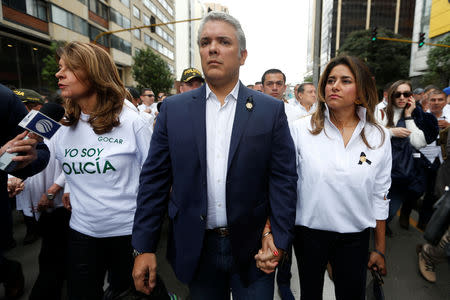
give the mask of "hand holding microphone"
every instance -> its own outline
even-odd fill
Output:
[[[19,124],[22,127],[27,130],[20,134],[13,139],[7,142],[0,150],[0,169],[8,173],[25,167],[37,158],[36,145],[45,138],[49,139],[54,135],[61,125],[58,123],[64,115],[64,108],[57,104],[53,103],[47,103],[42,106],[40,111],[31,110]]]

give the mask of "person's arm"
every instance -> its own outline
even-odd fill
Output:
[[[47,165],[49,160],[50,154],[48,147],[42,142],[38,142],[37,138],[31,135],[29,139],[23,139],[27,136],[28,132],[24,131],[13,139],[9,141],[0,149],[0,155],[6,151],[10,153],[18,153],[22,154],[12,158],[13,161],[18,162],[17,168],[13,171],[9,173],[16,177],[23,179],[36,174],[43,170]]]
[[[156,273],[157,263],[155,253],[159,239],[163,216],[167,207],[168,198],[172,181],[170,157],[166,123],[167,117],[167,106],[170,102],[165,102],[162,106],[152,137],[149,153],[141,171],[140,178],[140,184],[137,199],[137,205],[134,222],[132,238],[132,244],[134,249],[140,253],[135,259],[133,274],[134,283],[137,290],[146,294],[150,294],[156,283]]]
[[[284,110],[284,104],[280,101],[273,130],[271,158],[269,180],[269,191],[270,211],[269,216],[271,229],[275,244],[278,249],[286,250],[290,247],[292,242],[296,211],[297,193],[297,181],[298,177],[296,167],[296,162],[295,149]]]
[[[368,267],[371,268],[375,265],[380,272],[384,275],[386,274],[385,252],[385,220],[387,219],[389,211],[389,201],[387,198],[387,194],[391,184],[391,173],[392,161],[391,144],[387,134],[383,146],[379,148],[379,151],[384,151],[383,160],[377,168],[376,171],[373,195],[372,196],[374,200],[374,215],[376,220],[375,237],[375,249],[371,252],[368,264]]]
[[[416,125],[423,133],[427,144],[429,144],[436,140],[439,133],[438,121],[432,114],[423,111],[420,105],[417,106],[413,111],[411,115],[413,118]]]

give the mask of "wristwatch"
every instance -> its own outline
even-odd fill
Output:
[[[50,193],[48,193],[47,196],[48,200],[49,200],[53,201],[55,197],[55,195]]]
[[[135,258],[140,255],[144,253],[142,252],[137,251],[139,250],[134,249],[133,250],[132,254],[134,258]]]

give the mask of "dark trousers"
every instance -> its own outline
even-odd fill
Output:
[[[131,240],[131,235],[103,238],[96,238],[85,235],[70,228],[69,234],[68,259],[69,266],[68,281],[69,300],[101,300],[104,292],[103,287],[107,270],[110,287],[113,294],[119,294],[133,285],[132,274],[133,262]]]
[[[336,300],[365,300],[365,294],[370,231],[367,229],[359,233],[339,233],[335,232],[311,229],[301,226],[295,226],[294,247],[299,271],[301,295],[301,300],[315,300],[322,299],[323,292],[324,276],[327,263],[330,262],[333,272]]]
[[[43,212],[38,223],[38,228],[42,237],[41,250],[39,256],[39,273],[31,292],[29,300],[38,300],[42,299],[53,300],[61,300],[63,283],[66,278],[67,268],[67,247],[69,228],[70,212],[64,208],[60,207],[51,212]]]
[[[237,270],[237,266],[233,261],[233,257],[231,253],[231,241],[229,236],[225,237],[219,236],[216,232],[207,231],[205,235],[200,261],[193,279],[189,286],[192,300],[211,300],[209,299],[221,300],[230,299],[230,290],[232,291],[233,299],[238,300],[252,300],[256,299],[263,300],[272,300],[274,293],[274,273],[270,274],[266,274],[256,268],[256,262],[250,264],[250,268],[249,272],[255,280],[251,282],[249,286],[245,286]]]
[[[422,206],[419,210],[419,224],[426,225],[430,219],[433,212],[433,206],[437,200],[437,198],[434,191],[435,187],[437,173],[440,163],[439,159],[437,158],[430,167],[425,170],[426,180],[426,189]]]

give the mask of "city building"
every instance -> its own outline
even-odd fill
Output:
[[[425,33],[425,42],[430,43],[437,43],[450,34],[450,3],[446,0],[416,0],[416,6],[414,20],[413,40],[418,41],[419,39],[420,33]],[[432,46],[425,45],[419,48],[417,44],[412,44],[411,48],[410,77],[412,77],[413,83],[419,83],[421,76],[427,69],[427,55]]]
[[[184,69],[192,67],[202,70],[197,42],[198,30],[200,24],[200,20],[195,20],[197,21],[185,22],[176,24],[176,80],[179,80]],[[198,0],[179,0],[175,1],[177,18],[179,20],[195,19],[202,18],[206,13],[206,7]]]
[[[49,48],[52,41],[74,41],[93,42],[100,33],[153,24],[168,23],[175,21],[174,0],[47,0],[2,0],[0,12],[0,83],[12,85],[21,88],[30,88],[44,93],[50,88],[42,81],[41,74],[43,66],[43,58],[50,53]],[[146,28],[120,32],[105,35],[98,39],[97,43],[104,47],[112,56],[119,70],[120,75],[125,85],[134,85],[131,69],[135,53],[146,47],[150,47],[166,61],[173,74],[175,74],[175,27],[172,23],[160,26],[155,26],[153,30]]]
[[[396,33],[400,34],[407,38],[411,38],[413,31],[413,20],[415,5],[415,1],[409,0],[322,0],[320,48],[320,70],[324,67],[331,58],[335,57],[340,46],[344,43],[346,38],[352,31],[368,29],[376,27],[389,29]],[[321,0],[311,0],[309,14],[310,12],[307,66],[307,74],[312,74],[313,64],[313,57],[315,41],[314,31],[316,2]]]
[[[176,24],[176,73],[175,90],[179,91],[179,80],[184,69],[192,67],[202,71],[201,61],[199,53],[199,49],[197,41],[200,23],[200,19],[195,21],[179,23]],[[202,3],[198,0],[175,0],[177,20],[197,19],[202,18],[210,11],[219,11],[229,13],[228,8],[218,3]]]

